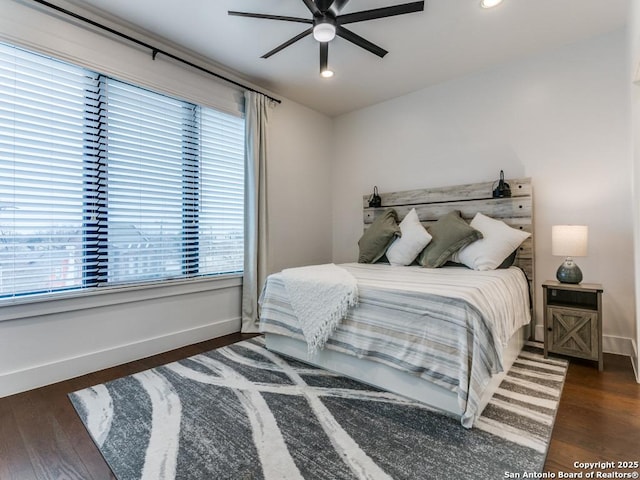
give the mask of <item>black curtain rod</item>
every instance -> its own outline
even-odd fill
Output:
[[[117,36],[125,39],[133,43],[151,50],[153,61],[159,53],[161,54],[203,72],[216,77],[224,81],[237,86],[243,89],[262,94],[274,102],[281,103],[281,100],[277,99],[255,89],[228,78],[163,50],[114,29],[71,11],[58,6],[43,0],[32,0],[36,3],[40,4],[77,19]]]

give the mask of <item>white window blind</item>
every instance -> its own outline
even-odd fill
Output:
[[[244,258],[244,225],[243,221],[244,201],[244,120],[210,109],[201,109],[201,131],[200,182],[203,188],[200,197],[200,210],[198,216],[199,227],[200,269],[205,273],[242,270]]]
[[[58,62],[8,46],[0,45],[0,295],[15,295],[33,292],[49,292],[57,289],[76,288],[83,285],[82,265],[83,261],[82,233],[83,221],[83,159],[85,92],[91,80],[83,69]]]
[[[140,279],[150,279],[182,276],[183,270],[183,250],[186,239],[182,240],[183,228],[183,177],[184,173],[183,146],[184,126],[187,121],[184,103],[151,92],[109,79],[107,123],[108,139],[107,150],[108,164],[107,168],[108,198],[107,214],[109,282],[128,282]]]
[[[243,251],[244,119],[147,90],[93,72],[0,43],[0,297],[217,274],[243,271]]]

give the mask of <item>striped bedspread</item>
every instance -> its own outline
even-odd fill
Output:
[[[420,267],[400,267],[354,263],[341,265],[358,280],[359,304],[350,311],[326,343],[325,348],[378,362],[416,375],[457,394],[464,427],[471,427],[475,419],[482,394],[492,374],[502,371],[502,351],[511,336],[530,321],[528,285],[525,276],[518,268],[481,272],[460,268],[427,269]],[[261,332],[288,336],[305,341],[291,307],[280,274],[272,274],[267,280],[261,296]]]

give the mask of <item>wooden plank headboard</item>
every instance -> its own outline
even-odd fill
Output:
[[[368,207],[369,195],[363,197],[363,212],[365,228],[374,221],[376,217],[389,207],[393,207],[401,220],[414,207],[422,223],[426,228],[451,210],[459,210],[467,221],[471,220],[476,213],[480,212],[490,217],[499,219],[511,226],[533,234],[520,246],[515,262],[526,274],[529,280],[532,298],[535,292],[533,210],[533,192],[530,178],[504,180],[511,186],[512,198],[492,198],[492,192],[496,182],[488,182],[386,193],[380,193],[382,206],[378,208]]]

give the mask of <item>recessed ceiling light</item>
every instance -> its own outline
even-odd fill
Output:
[[[480,5],[483,8],[492,8],[497,6],[502,3],[503,0],[481,0]]]
[[[329,69],[324,69],[326,70],[321,71],[321,76],[324,78],[330,78],[334,76],[334,72],[333,71]]]

